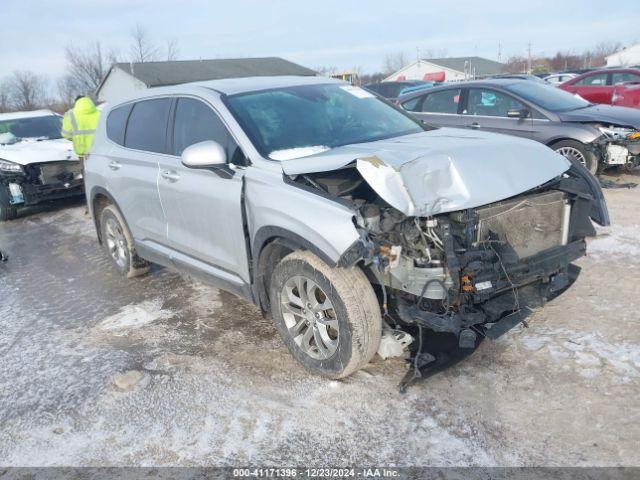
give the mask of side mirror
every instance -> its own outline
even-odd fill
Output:
[[[509,109],[507,112],[507,117],[510,118],[527,118],[529,115],[529,110],[527,109]]]
[[[193,168],[208,168],[226,165],[227,161],[227,156],[223,147],[218,143],[214,141],[204,141],[192,145],[186,148],[181,155],[181,161],[186,167]]]

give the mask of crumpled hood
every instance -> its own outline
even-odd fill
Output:
[[[594,105],[567,112],[559,112],[558,114],[561,120],[567,122],[588,122],[601,123],[605,125],[614,125],[631,127],[636,129],[640,129],[640,110],[631,108],[607,105]]]
[[[65,139],[40,140],[40,141],[25,139],[14,144],[6,145],[0,145],[0,159],[6,160],[23,165],[45,162],[65,160],[78,160],[77,156],[73,151],[73,146],[71,142]]]
[[[281,162],[284,173],[290,175],[336,170],[355,161],[358,171],[370,185],[387,203],[409,216],[427,216],[481,206],[514,196],[552,180],[569,169],[570,162],[544,145],[530,140],[504,135],[450,128],[441,129],[385,140],[341,147],[313,156]]]

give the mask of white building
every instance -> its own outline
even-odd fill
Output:
[[[115,63],[98,88],[95,94],[100,102],[111,102],[142,89],[162,86],[175,85],[183,83],[218,79],[257,76],[302,75],[317,75],[315,71],[309,69],[278,57],[171,61],[136,63]]]
[[[449,81],[459,81],[478,78],[484,78],[490,76],[497,75],[503,72],[504,65],[498,62],[480,57],[453,57],[451,58],[441,58],[421,59],[401,69],[384,79],[384,81],[419,80],[438,81],[436,82]]]
[[[605,57],[607,66],[615,67],[619,67],[640,65],[640,43],[621,50],[609,56]]]

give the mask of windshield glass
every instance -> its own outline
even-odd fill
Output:
[[[5,133],[10,133],[19,138],[37,138],[44,137],[50,139],[56,139],[61,138],[61,130],[62,118],[56,115],[50,115],[48,116],[32,117],[0,121],[0,134]]]
[[[301,157],[342,145],[374,141],[424,131],[420,124],[363,89],[348,85],[325,84],[299,86],[247,93],[231,96],[226,99],[229,108],[261,154],[265,157],[277,160]]]
[[[506,89],[515,93],[535,104],[550,111],[567,111],[585,107],[591,105],[587,101],[572,94],[552,86],[541,83],[524,81],[505,86]]]

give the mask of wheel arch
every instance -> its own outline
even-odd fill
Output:
[[[257,231],[252,244],[252,289],[255,300],[265,315],[270,309],[269,295],[268,295],[270,279],[276,264],[287,255],[297,250],[309,250],[330,266],[335,267],[339,263],[331,258],[329,254],[311,242],[299,235],[289,230],[275,226],[263,226]]]
[[[99,243],[102,244],[102,238],[100,224],[100,214],[105,207],[112,204],[120,213],[127,229],[131,231],[121,209],[116,201],[108,191],[102,187],[94,187],[91,191],[88,202],[87,202],[93,219]]]

